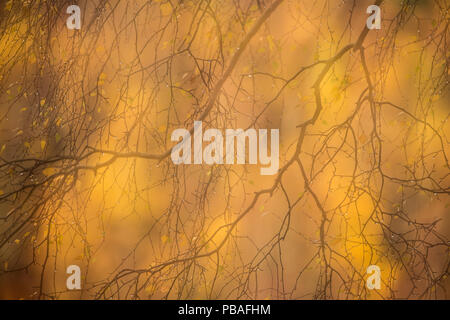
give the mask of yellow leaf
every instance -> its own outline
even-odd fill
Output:
[[[56,173],[56,169],[54,168],[48,167],[50,168],[47,168],[43,170],[43,174],[46,176],[50,176],[55,174]]]
[[[27,110],[27,107],[24,107],[20,109],[20,112],[23,112]]]
[[[273,51],[275,47],[275,42],[274,44],[273,38],[270,34],[268,37],[267,35],[267,39],[269,44],[269,48],[272,52]]]
[[[12,1],[14,0],[9,0],[5,5],[5,10],[10,11],[12,7]]]
[[[172,7],[170,3],[166,3],[161,5],[160,4],[160,9],[163,16],[166,16],[171,14],[172,12]]]
[[[46,141],[45,140],[41,140],[41,144],[40,142],[41,146],[41,149],[44,150],[46,145]]]
[[[0,150],[0,155],[3,153],[6,147],[6,146],[7,145],[3,144]]]
[[[431,101],[434,102],[440,99],[440,96],[439,95],[436,95],[432,96],[432,97]]]
[[[25,147],[30,148],[31,146],[29,142],[26,142],[24,143]]]
[[[3,190],[0,189],[0,196],[4,194]]]
[[[41,107],[44,106],[44,105],[46,101],[46,99],[44,98],[40,100],[40,105]]]
[[[168,240],[169,239],[167,235],[163,235],[162,237],[161,235],[161,240],[164,245]]]
[[[20,242],[20,241],[21,240],[17,239],[13,241],[17,244],[21,243]]]

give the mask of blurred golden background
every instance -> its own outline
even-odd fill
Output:
[[[78,1],[8,0],[0,4],[0,299],[442,299],[448,298],[450,212],[449,127],[449,3],[445,0],[376,1],[381,8],[381,29],[367,30],[367,7],[375,1],[338,0],[242,0]],[[171,132],[178,128],[191,128],[194,120],[202,120],[205,128],[280,128],[280,170],[275,176],[260,176],[260,165],[174,165],[170,159]],[[66,287],[68,265],[81,266],[81,290],[70,291]],[[381,270],[381,290],[371,290],[366,287],[368,265],[378,265]],[[66,25],[68,5],[81,7],[81,30],[69,30]]]

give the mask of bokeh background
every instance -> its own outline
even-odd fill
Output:
[[[447,299],[449,288],[450,179],[449,162],[449,2],[445,0],[377,1],[381,8],[381,30],[366,29],[368,1],[226,0],[92,1],[7,0],[0,5],[0,299]],[[280,170],[275,176],[260,176],[260,165],[174,165],[170,159],[170,133],[177,128],[191,128],[194,120],[203,120],[203,128],[272,128],[280,130]],[[75,264],[82,268],[82,290],[68,291],[66,267]],[[381,270],[381,289],[368,291],[366,268],[377,264]],[[81,7],[81,30],[69,30],[66,25],[68,5]]]

